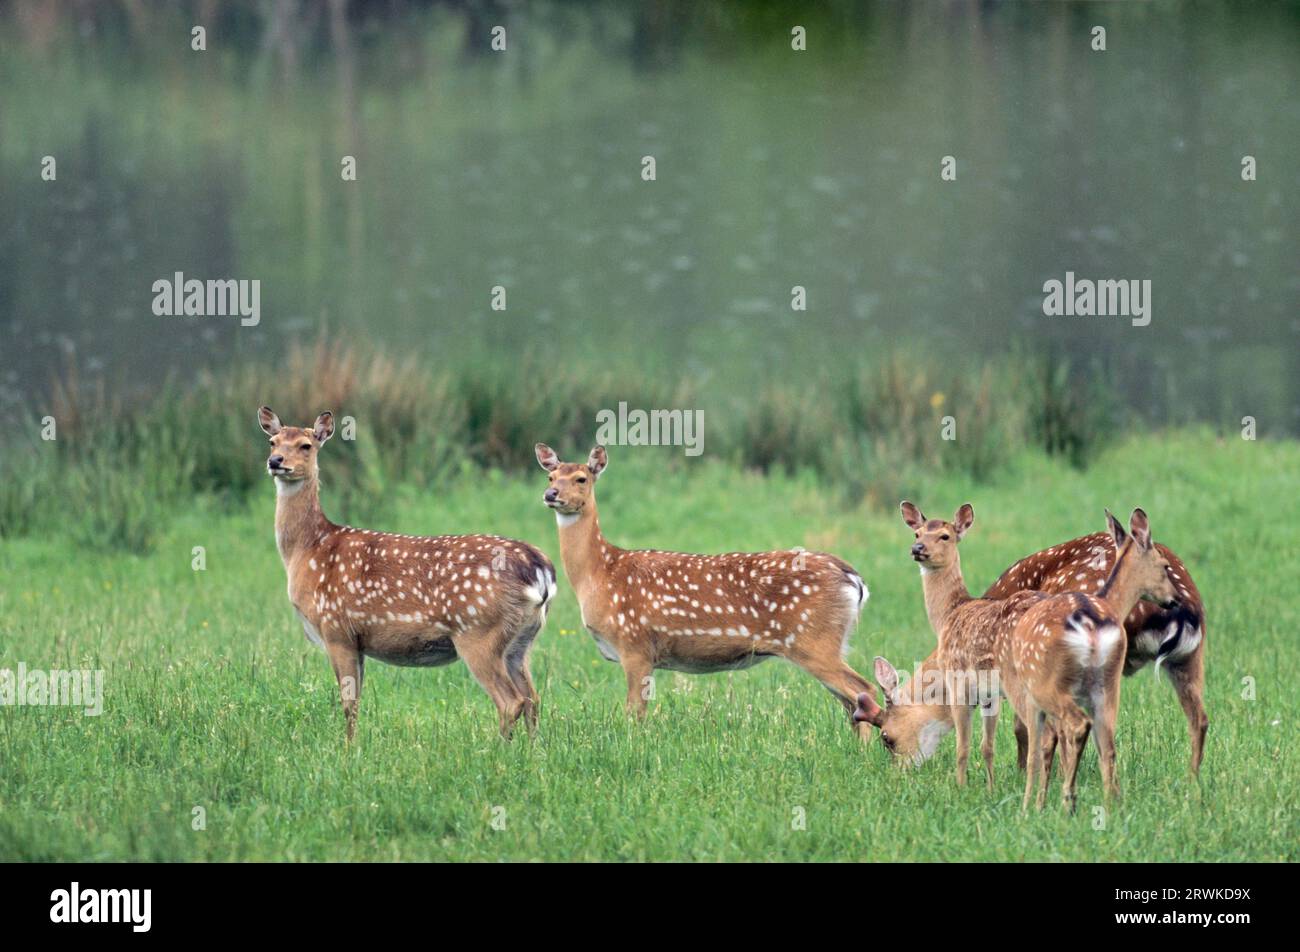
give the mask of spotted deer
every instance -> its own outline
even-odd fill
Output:
[[[832,555],[799,550],[710,556],[646,550],[624,550],[609,543],[601,533],[594,486],[608,464],[604,447],[594,447],[585,463],[563,463],[549,446],[538,443],[535,456],[550,480],[542,501],[556,513],[562,563],[579,602],[583,623],[593,636],[602,657],[622,664],[626,678],[628,712],[644,716],[653,670],[703,673],[743,669],[771,657],[785,658],[818,679],[852,714],[855,698],[871,685],[842,659],[869,591],[851,566]],[[863,739],[871,738],[868,724],[856,726]]]
[[[1091,730],[1095,735],[1106,797],[1119,794],[1115,770],[1115,730],[1126,649],[1124,621],[1140,600],[1152,601],[1167,610],[1175,606],[1178,593],[1171,578],[1169,561],[1152,542],[1146,512],[1136,508],[1131,515],[1129,535],[1107,510],[1108,529],[1117,552],[1114,566],[1098,593],[1067,592],[1046,596],[1027,611],[1001,647],[999,662],[1004,691],[1020,720],[1028,727],[1028,759],[1024,807],[1028,806],[1036,784],[1038,788],[1037,807],[1042,809],[1047,794],[1048,774],[1042,732],[1049,718],[1061,746],[1063,803],[1072,810],[1075,802],[1074,788],[1080,756]]]
[[[964,584],[957,545],[974,524],[974,512],[969,503],[961,505],[952,521],[928,520],[911,502],[901,503],[902,519],[916,533],[910,556],[919,564],[927,616],[938,638],[937,650],[921,665],[921,675],[905,694],[899,691],[896,671],[882,658],[876,658],[875,674],[886,696],[886,707],[880,708],[869,695],[860,696],[855,721],[880,727],[883,745],[893,753],[918,763],[932,756],[944,734],[955,728],[957,741],[956,778],[958,785],[966,785],[971,712],[978,706],[983,714],[981,750],[988,788],[993,789],[993,757],[998,708],[997,690],[987,675],[996,665],[998,632],[1009,632],[1029,607],[1045,596],[1032,592],[1020,592],[1003,599],[973,598]],[[924,696],[915,695],[923,686]]]
[[[1169,576],[1177,592],[1177,604],[1166,608],[1143,599],[1129,612],[1123,623],[1127,642],[1123,674],[1128,677],[1154,661],[1157,670],[1164,670],[1186,715],[1191,748],[1190,769],[1194,775],[1202,763],[1208,720],[1203,702],[1204,680],[1205,616],[1201,596],[1182,560],[1168,548],[1157,543],[1158,552],[1169,562]],[[1058,593],[1071,590],[1095,594],[1101,589],[1114,567],[1119,551],[1110,532],[1098,532],[1062,543],[1023,558],[1008,568],[987,590],[985,598],[1004,598],[1016,591],[1031,590]],[[1027,765],[1028,730],[1017,717],[1015,727],[1020,767]],[[1049,726],[1044,733],[1046,763],[1050,771],[1056,738]]]
[[[498,708],[500,733],[507,738],[521,714],[531,730],[537,724],[539,698],[529,669],[529,653],[556,590],[554,568],[544,554],[526,543],[489,535],[412,536],[336,525],[324,516],[319,503],[318,452],[335,431],[332,413],[321,413],[312,427],[284,427],[271,409],[263,406],[257,420],[271,442],[267,468],[276,485],[275,539],[288,577],[288,596],[309,640],[326,651],[336,677],[345,714],[347,740],[354,737],[366,657],[399,666],[442,666],[461,658]]]
[[[887,698],[884,712],[873,721],[881,728],[887,748],[920,761],[931,755],[951,724],[960,724],[962,713],[950,698],[918,697],[920,689],[962,662],[989,665],[997,672],[998,687],[1009,699],[1018,716],[1030,723],[1029,749],[1039,754],[1028,768],[1025,807],[1035,784],[1041,781],[1038,805],[1044,804],[1050,757],[1040,736],[1049,717],[1062,736],[1063,800],[1072,809],[1079,757],[1094,723],[1107,796],[1119,792],[1114,775],[1114,728],[1119,698],[1119,674],[1124,662],[1122,621],[1142,598],[1171,609],[1179,595],[1162,549],[1151,542],[1147,515],[1138,508],[1131,517],[1131,537],[1107,511],[1108,532],[1119,554],[1096,595],[1073,591],[1054,595],[1033,591],[1018,591],[1002,600],[971,599],[965,604],[1021,602],[1024,607],[993,630],[957,632],[971,637],[975,650],[966,644],[957,652],[941,634],[939,648],[918,668],[918,676],[900,690],[896,671],[884,658],[876,658],[875,674]],[[905,520],[919,533],[912,554],[924,567],[930,525],[913,506],[914,518],[904,509]],[[986,730],[984,754],[990,788],[992,784],[992,730]],[[959,514],[957,524],[969,526],[974,513]],[[854,714],[858,720],[872,720],[865,707]],[[941,544],[944,530],[937,528]]]

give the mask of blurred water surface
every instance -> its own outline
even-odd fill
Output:
[[[711,2],[469,4],[447,3],[73,4],[13,2],[0,10],[0,402],[36,405],[65,359],[127,399],[249,354],[265,355],[320,328],[449,366],[541,358],[558,373],[613,355],[697,377],[701,394],[733,395],[766,378],[820,378],[888,350],[926,351],[955,366],[1013,348],[1053,350],[1106,374],[1124,401],[1156,421],[1260,419],[1262,430],[1300,432],[1300,284],[1296,237],[1300,9],[1294,4],[819,4],[813,9]],[[1151,279],[1152,324],[1138,329],[1122,318],[1045,318],[1042,283],[1069,270],[1081,277]],[[152,282],[180,270],[188,277],[261,280],[261,325],[245,329],[237,319],[154,317]],[[208,24],[208,51],[190,50],[190,26]],[[487,49],[495,23],[507,26],[507,51]],[[1259,181],[1241,181],[1241,157],[1256,156]],[[357,157],[358,181],[341,181],[341,156]],[[957,182],[940,182],[942,156],[957,158]],[[790,50],[792,25],[807,28],[808,51]],[[40,180],[43,155],[58,158],[57,182]],[[1107,52],[1090,49],[1092,25],[1107,27]],[[807,288],[807,312],[790,309],[792,286]],[[494,285],[507,288],[507,311],[490,309]],[[657,181],[641,180],[641,158],[656,158]]]

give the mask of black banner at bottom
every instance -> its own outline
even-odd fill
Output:
[[[579,927],[587,938],[603,926],[647,935],[683,916],[696,934],[715,926],[731,941],[750,930],[771,929],[774,916],[815,931],[838,919],[836,932],[880,938],[882,926],[900,936],[913,928],[950,930],[989,924],[990,916],[1016,931],[1039,926],[1081,937],[1104,933],[1175,936],[1182,942],[1193,933],[1226,942],[1254,927],[1283,928],[1288,867],[1258,865],[1104,865],[1014,864],[732,866],[644,865],[599,866],[314,864],[176,865],[9,865],[1,867],[0,917],[7,940],[26,937],[139,939],[196,937],[206,940],[288,937],[297,940],[381,937],[375,927],[485,911],[491,917],[474,919],[494,932],[503,925],[522,942],[537,932]]]

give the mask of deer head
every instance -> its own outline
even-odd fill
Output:
[[[291,427],[282,426],[276,414],[268,407],[264,406],[259,409],[258,418],[259,425],[268,436],[271,449],[267,462],[268,473],[280,483],[295,483],[315,479],[318,473],[317,460],[317,451],[334,433],[333,415],[328,410],[320,414],[311,428]]]
[[[1177,590],[1169,574],[1170,564],[1167,558],[1152,540],[1147,515],[1141,508],[1135,508],[1131,514],[1129,530],[1127,534],[1116,518],[1106,509],[1107,528],[1116,546],[1117,556],[1111,574],[1102,590],[1103,595],[1119,588],[1141,599],[1154,602],[1165,608],[1170,608],[1177,604]]]
[[[567,463],[560,461],[556,453],[546,444],[538,443],[535,448],[537,459],[542,468],[549,473],[549,485],[543,497],[544,504],[561,515],[572,516],[579,515],[593,498],[594,486],[596,480],[607,465],[607,455],[603,446],[593,447],[586,463]]]
[[[957,562],[957,545],[974,523],[973,507],[968,503],[962,504],[951,522],[940,520],[928,520],[915,505],[904,500],[900,506],[904,522],[915,532],[915,541],[911,548],[912,559],[919,563],[923,572],[936,571],[947,567]]]
[[[859,695],[854,721],[871,723],[880,729],[881,739],[886,749],[903,764],[920,765],[934,754],[941,740],[953,726],[948,707],[941,703],[943,696],[942,671],[923,665],[917,676],[900,688],[897,670],[884,657],[876,657],[874,667],[876,680],[885,697],[885,707],[878,708],[868,694]]]

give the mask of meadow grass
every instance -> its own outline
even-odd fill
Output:
[[[1063,814],[1055,782],[1046,812],[1022,815],[1009,711],[999,729],[997,790],[954,786],[952,739],[919,770],[896,770],[878,741],[861,747],[829,693],[805,674],[778,660],[732,674],[691,676],[659,671],[651,716],[642,724],[624,717],[622,671],[598,656],[565,578],[532,660],[544,704],[539,736],[500,741],[492,705],[461,664],[429,671],[369,664],[356,745],[347,748],[333,675],[293,618],[272,536],[273,492],[268,479],[243,507],[202,494],[160,530],[149,555],[103,553],[69,536],[35,533],[0,543],[0,668],[103,668],[106,711],[95,718],[67,708],[0,707],[0,860],[1128,860],[1296,860],[1300,771],[1295,760],[1300,616],[1291,589],[1300,567],[1294,482],[1300,451],[1295,443],[1220,441],[1200,431],[1118,441],[1086,472],[1033,452],[988,485],[973,488],[964,473],[943,473],[906,489],[930,516],[973,501],[977,523],[961,547],[967,582],[978,592],[1016,557],[1103,526],[1102,508],[1146,507],[1156,536],[1187,562],[1207,604],[1209,740],[1200,782],[1188,779],[1186,725],[1170,689],[1148,670],[1124,682],[1118,742],[1123,799],[1103,816],[1095,747],[1084,756],[1078,814]],[[877,653],[908,669],[933,647],[907,533],[893,506],[844,508],[843,498],[809,475],[755,474],[718,461],[663,467],[669,451],[614,449],[599,488],[603,528],[615,544],[709,552],[802,546],[835,552],[859,568],[872,593],[847,660],[866,675]],[[554,518],[539,504],[544,480],[475,468],[426,490],[394,485],[375,528],[425,533],[491,531],[536,542],[560,565]],[[325,510],[338,513],[330,445],[322,460]],[[193,546],[205,547],[206,571],[192,571]],[[193,830],[196,807],[207,828]]]

